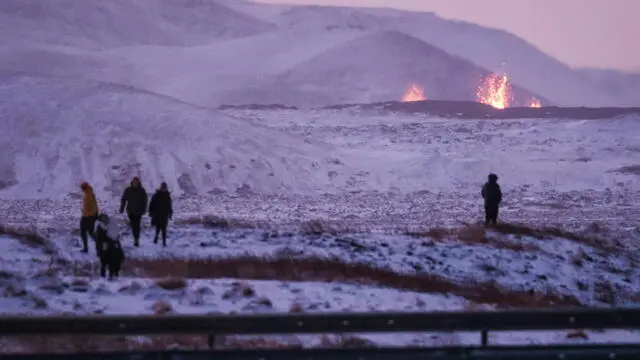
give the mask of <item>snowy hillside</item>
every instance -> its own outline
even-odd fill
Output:
[[[579,71],[560,62],[524,40],[504,31],[459,21],[443,19],[432,13],[409,12],[389,9],[306,6],[284,9],[279,16],[272,16],[270,20],[282,25],[322,31],[332,31],[349,29],[355,31],[370,31],[393,30],[400,31],[422,40],[451,54],[468,60],[480,67],[497,72],[506,71],[515,83],[533,92],[541,95],[560,105],[623,106],[631,106],[639,104],[633,88],[624,87],[623,96],[611,96],[606,89],[599,88]]]
[[[181,46],[203,44],[218,40],[231,39],[255,35],[273,29],[274,25],[235,11],[216,2],[208,1],[138,0],[111,0],[107,1],[91,0],[3,0],[0,4],[0,42],[7,44],[34,44],[65,45],[87,49],[102,49],[126,46],[143,45]]]
[[[339,186],[345,175],[340,160],[332,156],[333,148],[322,144],[310,145],[294,137],[216,112],[195,107],[174,99],[117,85],[86,81],[3,73],[0,77],[0,122],[2,126],[2,195],[8,197],[63,197],[70,193],[77,193],[79,181],[87,180],[94,184],[99,193],[119,193],[132,176],[140,174],[149,188],[157,186],[161,180],[166,180],[177,194],[204,194],[217,191],[261,192],[265,193],[323,191]]]
[[[502,62],[514,86],[560,105],[637,105],[634,88],[625,85],[612,92],[581,72],[570,69],[510,34],[473,25],[446,20],[429,13],[413,13],[384,9],[366,9],[308,6],[281,6],[244,2],[240,0],[206,0],[190,2],[164,0],[108,1],[55,0],[46,2],[9,0],[0,4],[0,68],[121,83],[173,97],[203,106],[274,102],[294,103],[298,105],[322,103],[347,103],[371,100],[400,100],[410,83],[427,88],[431,98],[476,100],[472,90],[480,84],[479,76],[467,77],[473,72],[500,71]],[[350,44],[366,45],[367,51],[357,52]],[[397,44],[390,37],[408,36]],[[462,64],[460,58],[469,61],[468,66]]]
[[[320,106],[348,101],[364,103],[382,101],[395,98],[407,90],[407,84],[415,83],[424,85],[424,95],[430,99],[475,100],[478,83],[489,73],[467,61],[448,54],[411,36],[395,31],[382,31],[364,35],[334,47],[298,64],[277,77],[273,82],[257,89],[243,89],[231,93],[222,101],[226,104],[241,104],[246,102]],[[513,103],[526,104],[526,100],[540,96],[518,89],[513,89]],[[248,93],[252,96],[241,96]]]
[[[8,129],[3,166],[4,198],[39,199],[43,201],[0,201],[4,221],[48,227],[76,226],[79,200],[63,197],[76,192],[79,181],[86,177],[101,189],[100,203],[113,204],[129,179],[140,171],[146,185],[153,189],[162,178],[169,180],[172,191],[186,196],[176,202],[176,218],[183,219],[204,214],[269,223],[273,225],[316,219],[364,229],[422,226],[454,226],[474,220],[482,213],[478,190],[491,170],[499,174],[506,195],[501,215],[509,221],[583,229],[603,221],[611,231],[634,233],[639,209],[634,204],[640,200],[637,180],[640,125],[637,117],[600,120],[528,119],[504,120],[440,119],[408,114],[377,114],[355,109],[335,110],[246,110],[230,109],[220,112],[197,108],[172,99],[113,85],[53,79],[16,77],[0,90],[7,101],[3,102],[3,122]],[[14,97],[16,88],[31,96]],[[83,156],[83,146],[95,149]],[[19,135],[31,141],[17,141]]]

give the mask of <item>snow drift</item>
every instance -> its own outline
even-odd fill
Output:
[[[2,136],[0,172],[3,196],[36,197],[61,197],[71,192],[76,193],[79,181],[87,180],[93,183],[99,194],[106,192],[120,193],[133,175],[140,174],[146,187],[154,187],[165,179],[177,194],[198,194],[228,191],[275,193],[286,191],[303,192],[321,188],[325,191],[342,180],[341,161],[332,156],[332,148],[321,144],[313,146],[289,135],[216,112],[195,107],[174,99],[114,84],[4,73],[0,77],[0,120],[3,129]]]

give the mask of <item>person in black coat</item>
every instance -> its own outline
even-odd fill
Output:
[[[499,211],[499,207],[502,200],[502,192],[499,184],[497,182],[498,176],[492,173],[488,175],[488,182],[483,185],[481,192],[481,194],[484,200],[485,214],[485,225],[490,225],[488,224],[496,225]]]
[[[142,216],[146,213],[148,200],[148,196],[138,177],[134,177],[131,182],[129,187],[126,188],[121,198],[120,213],[123,213],[126,206],[126,210],[134,239],[134,245],[139,248],[139,241],[141,229],[141,224]]]
[[[160,232],[162,235],[162,242],[163,246],[166,246],[166,242],[168,221],[172,218],[173,212],[171,195],[165,182],[164,181],[152,197],[149,206],[149,214],[152,224],[155,228],[155,232],[154,243],[157,243]]]

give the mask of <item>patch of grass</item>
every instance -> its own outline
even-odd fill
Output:
[[[607,251],[612,251],[616,249],[615,246],[606,240],[581,234],[570,232],[562,229],[549,227],[534,228],[521,224],[513,224],[501,223],[492,228],[499,233],[515,235],[528,236],[542,240],[547,240],[555,238],[563,238],[585,245]]]
[[[177,219],[175,222],[176,225],[201,225],[208,228],[231,229],[244,229],[259,228],[259,223],[246,220],[234,219],[230,219],[217,216],[213,215],[203,215],[201,216],[192,217],[184,219]]]
[[[332,348],[336,349],[353,348],[374,348],[379,347],[372,342],[368,340],[352,336],[340,335],[335,336],[323,335],[320,342],[321,343],[320,348]]]
[[[206,350],[211,345],[216,349],[300,349],[304,347],[301,342],[295,335],[285,338],[275,336],[271,337],[259,336],[216,336],[212,345],[206,335],[180,335],[171,334],[159,336],[96,336],[92,335],[80,336],[31,336],[9,337],[3,338],[0,348],[0,354],[42,354],[47,353],[62,354],[96,352],[137,351],[181,350]],[[334,336],[325,335],[320,338],[319,348],[369,348],[376,346],[370,341],[353,336],[338,335]]]
[[[199,260],[163,259],[133,259],[128,263],[140,276],[158,277],[171,276],[175,277],[209,279],[214,278],[237,278],[259,280],[305,281],[340,282],[349,282],[422,292],[450,294],[461,296],[478,303],[494,304],[499,307],[524,307],[541,308],[557,306],[581,306],[580,300],[571,296],[561,296],[549,293],[542,294],[532,292],[508,290],[493,282],[463,284],[437,275],[427,274],[403,274],[365,264],[347,263],[334,258],[329,259],[310,257],[301,258],[289,257],[275,257],[269,258],[245,256],[235,258]]]
[[[536,251],[541,249],[537,245],[516,242],[494,237],[490,238],[486,236],[488,228],[476,225],[467,225],[462,227],[449,229],[443,228],[434,228],[421,231],[408,231],[404,234],[416,238],[430,238],[436,241],[440,242],[448,240],[459,241],[465,244],[474,245],[480,244],[497,248],[506,249],[517,251]]]
[[[362,233],[367,232],[360,229],[346,226],[343,222],[335,222],[320,220],[311,220],[302,222],[298,226],[299,234],[307,236],[332,235],[334,236],[342,234],[351,233]]]
[[[178,277],[164,277],[166,278],[156,279],[155,284],[159,287],[165,290],[170,290],[168,291],[184,289],[189,285],[186,279]]]
[[[526,244],[516,243],[498,238],[487,239],[486,235],[487,231],[493,231],[505,235],[525,236],[541,240],[547,240],[555,238],[563,238],[595,248],[607,251],[612,251],[618,248],[614,244],[599,238],[571,232],[562,229],[549,227],[534,228],[523,224],[509,223],[499,223],[495,226],[486,228],[480,225],[466,225],[459,228],[453,228],[449,229],[441,228],[433,228],[433,229],[405,231],[404,234],[415,238],[430,238],[438,241],[442,241],[447,239],[458,240],[468,244],[484,244],[497,247],[510,249],[518,251],[523,250],[539,250],[538,247],[532,244]]]
[[[24,243],[32,247],[41,248],[47,248],[47,240],[41,235],[38,232],[35,228],[28,227],[22,228],[9,226],[0,224],[0,235],[4,235],[12,237],[20,240]]]
[[[92,335],[80,336],[61,335],[59,336],[31,336],[9,337],[5,338],[6,344],[0,351],[0,353],[29,354],[55,353],[59,354],[72,353],[83,353],[101,351],[118,351],[141,350],[145,351],[176,349],[193,350],[202,350],[207,349],[206,336],[183,335],[143,336],[96,336]]]
[[[625,174],[636,175],[640,175],[640,165],[632,165],[630,166],[625,166],[615,170],[615,172],[617,172]]]

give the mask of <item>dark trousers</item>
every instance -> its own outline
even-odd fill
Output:
[[[102,277],[106,277],[108,271],[108,275],[110,279],[113,278],[117,278],[119,275],[121,265],[117,263],[110,263],[109,261],[101,259],[101,265],[100,274]]]
[[[141,225],[142,215],[128,214],[129,219],[135,246],[139,246],[139,241],[141,230]]]
[[[97,216],[82,216],[80,222],[80,235],[82,240],[83,246],[83,251],[88,252],[88,235],[95,240],[95,236],[94,231],[95,223],[97,219]]]
[[[485,207],[485,225],[490,225],[488,224],[496,225],[499,212],[499,205],[495,204],[486,204]]]
[[[166,222],[159,224],[155,224],[155,232],[154,243],[157,243],[160,233],[162,237],[162,242],[163,246],[166,246],[167,228],[167,222]]]

